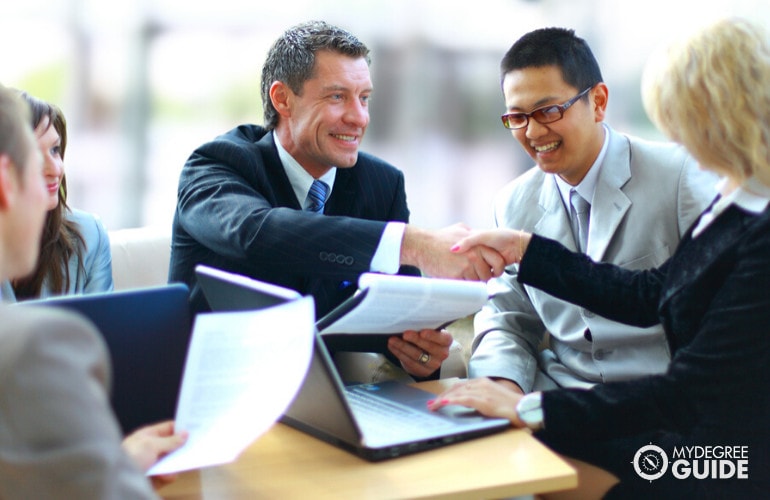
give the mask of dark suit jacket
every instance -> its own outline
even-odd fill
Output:
[[[674,255],[659,269],[633,272],[609,265],[596,264],[550,240],[534,237],[521,264],[520,280],[614,320],[640,326],[662,322],[673,354],[667,373],[627,382],[598,385],[592,391],[556,391],[544,394],[545,430],[541,437],[553,443],[580,440],[583,444],[659,431],[666,433],[662,439],[672,445],[749,445],[750,482],[715,481],[708,491],[719,492],[721,488],[750,488],[770,478],[770,294],[770,208],[758,216],[731,205],[695,240],[688,231]],[[632,470],[629,462],[613,465]]]
[[[257,125],[242,125],[198,148],[190,157],[181,172],[173,233],[169,280],[187,283],[190,288],[192,305],[196,312],[209,310],[195,277],[194,267],[201,263],[283,286],[315,297],[318,318],[325,314],[355,291],[358,276],[369,268],[387,221],[408,222],[409,211],[407,207],[403,173],[385,162],[365,153],[360,153],[355,167],[338,169],[332,193],[322,215],[302,211],[301,200],[297,200],[279,158],[272,134]],[[412,275],[418,271],[412,268],[401,270]]]
[[[107,394],[110,372],[107,350],[100,336],[93,326],[71,312],[50,308],[5,305],[0,307],[0,499],[50,499],[54,498],[111,500],[157,498],[147,478],[123,451],[119,426],[112,413]]]

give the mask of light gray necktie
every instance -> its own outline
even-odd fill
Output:
[[[318,213],[323,213],[325,203],[329,190],[329,186],[322,181],[316,179],[313,181],[308,194],[308,198],[310,201],[310,205],[308,209],[310,211]]]
[[[573,233],[578,244],[578,250],[585,253],[587,246],[588,229],[590,214],[590,204],[573,189],[570,192],[570,199],[572,215],[572,221]]]

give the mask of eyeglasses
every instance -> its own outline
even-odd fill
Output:
[[[528,113],[518,112],[503,114],[501,118],[504,127],[508,129],[520,129],[528,126],[530,117],[534,119],[539,123],[544,124],[555,122],[563,118],[564,112],[594,87],[590,86],[572,98],[560,105],[547,105],[536,109]]]

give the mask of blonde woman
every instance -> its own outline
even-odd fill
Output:
[[[729,19],[711,25],[651,61],[644,74],[643,97],[648,115],[665,134],[688,149],[704,168],[723,177],[716,201],[702,214],[682,240],[674,255],[660,268],[637,272],[597,263],[546,238],[516,230],[495,230],[478,233],[463,240],[452,251],[463,252],[479,244],[499,250],[509,264],[519,265],[518,280],[614,320],[643,327],[662,322],[673,357],[666,373],[631,381],[598,385],[590,390],[558,390],[521,396],[485,378],[457,385],[434,400],[433,409],[452,403],[474,407],[484,414],[508,417],[515,426],[535,428],[536,436],[561,454],[574,458],[580,474],[579,491],[565,492],[566,497],[647,498],[761,498],[770,490],[770,320],[770,84],[770,49],[765,32],[745,20]]]

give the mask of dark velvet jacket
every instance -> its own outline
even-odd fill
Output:
[[[695,485],[696,491],[708,491],[717,497],[730,497],[732,488],[766,488],[770,475],[770,243],[770,208],[757,216],[733,205],[725,210],[695,239],[688,231],[674,254],[661,268],[635,272],[591,261],[586,256],[570,252],[555,242],[534,235],[520,267],[519,280],[617,321],[645,327],[661,321],[673,355],[667,373],[636,380],[599,385],[589,391],[571,390],[544,393],[545,430],[540,436],[549,443],[569,442],[597,443],[656,433],[670,445],[749,445],[750,482],[714,481]],[[624,467],[631,468],[631,455]]]
[[[272,133],[257,125],[242,125],[200,147],[190,156],[180,175],[177,206],[174,219],[169,281],[186,283],[190,288],[193,309],[197,312],[209,309],[195,278],[194,267],[201,263],[313,295],[318,318],[355,292],[358,276],[368,270],[387,221],[409,222],[403,172],[371,155],[360,153],[355,167],[338,169],[332,193],[322,215],[303,211],[279,158]],[[416,268],[404,268],[402,272],[416,274]]]

